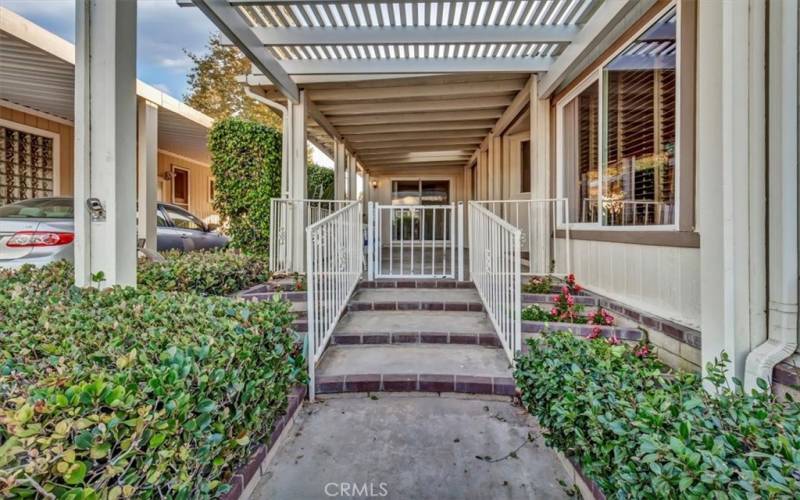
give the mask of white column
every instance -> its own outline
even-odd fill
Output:
[[[558,196],[550,194],[550,99],[538,99],[538,78],[534,78],[531,88],[531,102],[530,125],[531,136],[530,145],[531,151],[532,185],[530,188],[532,199],[545,199]]]
[[[158,105],[143,99],[138,102],[138,132],[137,136],[138,162],[138,238],[145,238],[145,248],[157,252],[156,218],[157,206],[158,135]]]
[[[344,143],[340,141],[335,141],[334,146],[334,187],[335,189],[334,200],[345,200],[346,187],[345,184],[346,180],[347,158],[347,153]]]
[[[305,207],[299,200],[307,199],[307,183],[306,117],[305,92],[301,91],[299,104],[288,103],[287,112],[284,118],[284,129],[283,138],[285,145],[286,160],[283,164],[282,184],[289,199],[298,201],[291,206],[293,223],[287,228],[287,243],[289,247],[287,254],[291,256],[289,268],[294,271],[301,272],[305,266]]]
[[[92,276],[102,272],[104,277],[99,286],[136,285],[136,23],[137,15],[136,2],[108,2],[76,0],[75,124],[74,194],[75,198],[75,281],[78,286],[92,286]],[[87,200],[91,200],[96,209],[90,213]]]
[[[370,184],[370,177],[369,173],[364,170],[363,169],[362,173],[363,199],[362,197],[363,209],[363,213],[367,213],[368,204],[370,200],[372,188]]]
[[[729,375],[743,378],[746,355],[765,338],[764,300],[765,292],[758,279],[766,273],[763,251],[765,158],[764,87],[764,2],[747,0],[739,2],[698,2],[697,102],[698,227],[701,235],[700,266],[702,353],[702,365],[714,360],[724,351],[730,356]]]
[[[348,191],[348,200],[357,200],[357,178],[358,166],[356,157],[351,155],[349,158],[348,167],[348,184],[349,182]]]

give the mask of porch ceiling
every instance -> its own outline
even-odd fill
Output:
[[[312,123],[308,133],[314,142],[325,142],[326,136],[342,141],[368,170],[396,167],[410,168],[422,164],[439,169],[466,165],[485,137],[498,125],[508,126],[519,110],[519,97],[532,74],[539,74],[538,97],[547,97],[587,64],[588,56],[604,49],[658,0],[493,0],[489,1],[401,0],[393,2],[353,0],[175,0],[181,5],[198,7],[219,28],[229,43],[238,47],[253,62],[253,74],[243,77],[243,82],[273,100],[299,102],[301,89],[306,91]]]

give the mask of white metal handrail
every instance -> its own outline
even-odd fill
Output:
[[[312,401],[315,393],[315,368],[350,297],[357,285],[363,270],[363,253],[362,204],[356,201],[352,201],[347,205],[306,228],[306,260],[308,311],[308,348],[309,394]]]
[[[569,220],[569,208],[566,198],[557,199],[499,200],[480,201],[470,202],[481,206],[493,214],[521,231],[522,275],[568,275],[571,271],[570,225],[562,223]],[[554,234],[558,224],[563,224],[565,245],[563,255],[554,250]]]
[[[515,355],[521,348],[521,231],[488,210],[479,202],[469,202],[469,210],[470,274],[473,281],[509,359],[513,365]]]
[[[350,204],[351,200],[328,200],[273,198],[271,202],[270,219],[270,271],[275,272],[301,272],[305,263],[302,253],[304,246],[302,242],[305,235],[305,228]],[[293,248],[296,242],[299,248]]]

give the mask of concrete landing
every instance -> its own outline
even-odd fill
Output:
[[[327,376],[371,374],[415,374],[422,373],[431,374],[468,375],[492,377],[510,377],[512,373],[510,368],[508,359],[502,349],[473,345],[444,345],[430,344],[426,345],[396,344],[394,345],[366,345],[332,346],[327,349],[317,369],[317,374],[322,377]]]
[[[335,333],[407,332],[447,332],[470,333],[494,333],[494,328],[484,312],[432,311],[355,311],[345,315],[336,326]]]
[[[430,396],[381,395],[377,398],[342,397],[308,405],[300,412],[294,433],[277,452],[251,498],[268,499],[384,498],[389,499],[559,499],[571,497],[571,484],[555,453],[545,446],[536,421],[522,410],[505,402]]]

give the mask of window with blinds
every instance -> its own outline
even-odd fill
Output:
[[[564,171],[565,196],[569,203],[570,222],[589,223],[598,222],[599,174],[598,134],[599,120],[599,84],[596,80],[565,105],[562,112],[563,134],[563,147],[561,152]]]
[[[606,152],[603,174],[602,222],[606,225],[646,225],[673,224],[675,220],[675,152],[676,124],[676,12],[673,8],[604,67],[605,138]]]
[[[0,204],[6,204],[22,200],[53,195],[54,185],[54,142],[51,138],[0,126]]]

